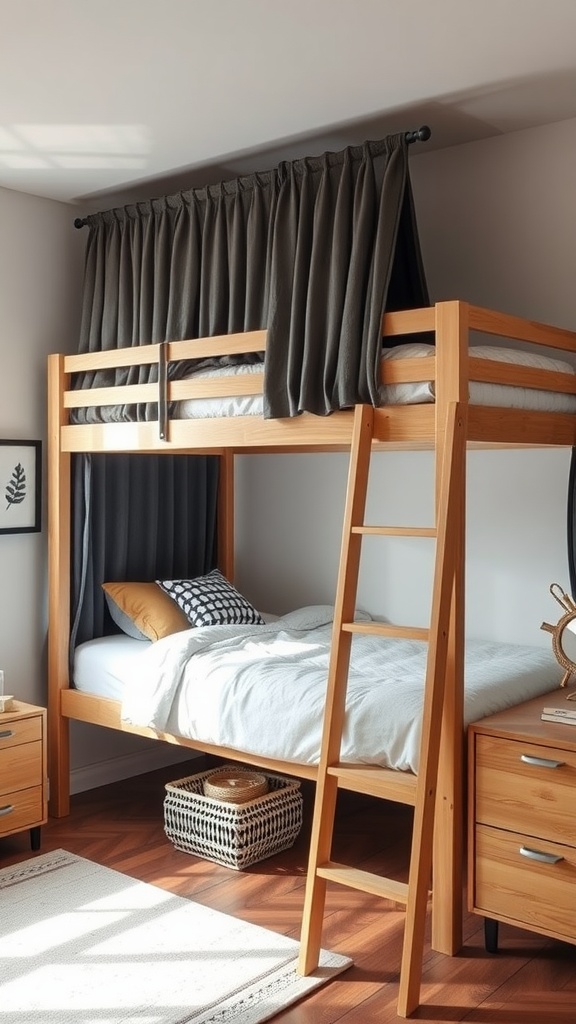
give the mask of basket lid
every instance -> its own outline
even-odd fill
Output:
[[[208,778],[204,780],[203,789],[205,795],[214,799],[237,803],[241,803],[249,801],[265,794],[268,790],[268,782],[265,776],[260,773],[232,768],[215,772]]]

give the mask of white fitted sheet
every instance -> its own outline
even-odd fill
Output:
[[[262,626],[214,626],[182,632],[149,645],[141,641],[114,645],[122,654],[120,664],[106,674],[123,682],[122,717],[127,723],[282,760],[310,764],[318,763],[331,634],[332,609],[324,605],[298,610]],[[417,771],[423,684],[427,646],[424,642],[354,635],[342,753],[342,761],[386,765],[397,769]],[[466,649],[465,724],[558,687],[562,673],[550,649],[483,641],[469,641]],[[91,645],[95,643],[98,659],[112,637],[103,642],[94,641],[84,646],[83,659],[89,656]],[[89,675],[92,688],[96,670]]]
[[[576,395],[521,387],[471,382],[469,389],[470,404],[552,412],[576,412]],[[215,399],[190,399],[177,404],[175,418],[211,418],[219,416],[263,416],[263,400],[261,394],[234,396]],[[537,353],[486,345],[470,347],[470,356],[575,375],[576,369],[568,362]],[[388,385],[380,387],[381,405],[403,405],[432,403],[435,399],[433,381]],[[265,367],[262,363],[206,369],[190,374],[189,380],[215,379],[238,375],[261,373]],[[409,343],[397,346],[383,353],[383,359],[417,358],[436,354],[434,346],[423,343]]]
[[[135,639],[124,634],[118,634],[99,638],[81,644],[75,649],[73,676],[75,688],[84,692],[122,701],[126,683],[132,664],[144,650],[152,645],[152,641]]]

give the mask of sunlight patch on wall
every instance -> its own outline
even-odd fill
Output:
[[[151,150],[150,133],[145,125],[23,124],[0,128],[0,164],[10,168],[37,169],[55,167],[81,169],[142,169],[146,167],[147,157]]]

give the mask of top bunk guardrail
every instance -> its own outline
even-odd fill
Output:
[[[49,407],[61,451],[220,451],[225,448],[240,450],[343,450],[350,444],[353,417],[351,409],[321,417],[306,413],[291,419],[263,419],[262,408],[266,331],[256,331],[210,338],[169,342],[88,354],[49,357]],[[450,400],[467,404],[467,438],[472,443],[494,445],[572,445],[576,443],[576,369],[565,357],[572,352],[576,365],[576,333],[453,301],[439,303],[433,307],[389,313],[383,316],[384,353],[379,370],[383,397],[376,416],[376,438],[381,445],[402,448],[431,448]],[[74,387],[77,374],[120,369],[137,371],[139,367],[156,368],[154,383],[132,383],[80,389]],[[171,379],[179,361],[218,360],[228,356],[260,359],[237,374],[222,368],[212,377],[206,369],[186,379]],[[477,333],[513,343],[515,348],[470,347],[470,335]],[[135,406],[145,404],[152,409],[152,419],[137,421],[131,417]],[[435,347],[420,344],[417,335],[435,334]],[[397,339],[393,348],[386,348],[386,339]],[[537,351],[535,357],[527,353],[526,344]],[[73,422],[79,411],[86,422]],[[89,422],[101,415],[107,422]]]

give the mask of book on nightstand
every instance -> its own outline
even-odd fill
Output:
[[[541,720],[576,725],[576,708],[570,709],[551,707],[544,707],[541,714]]]

